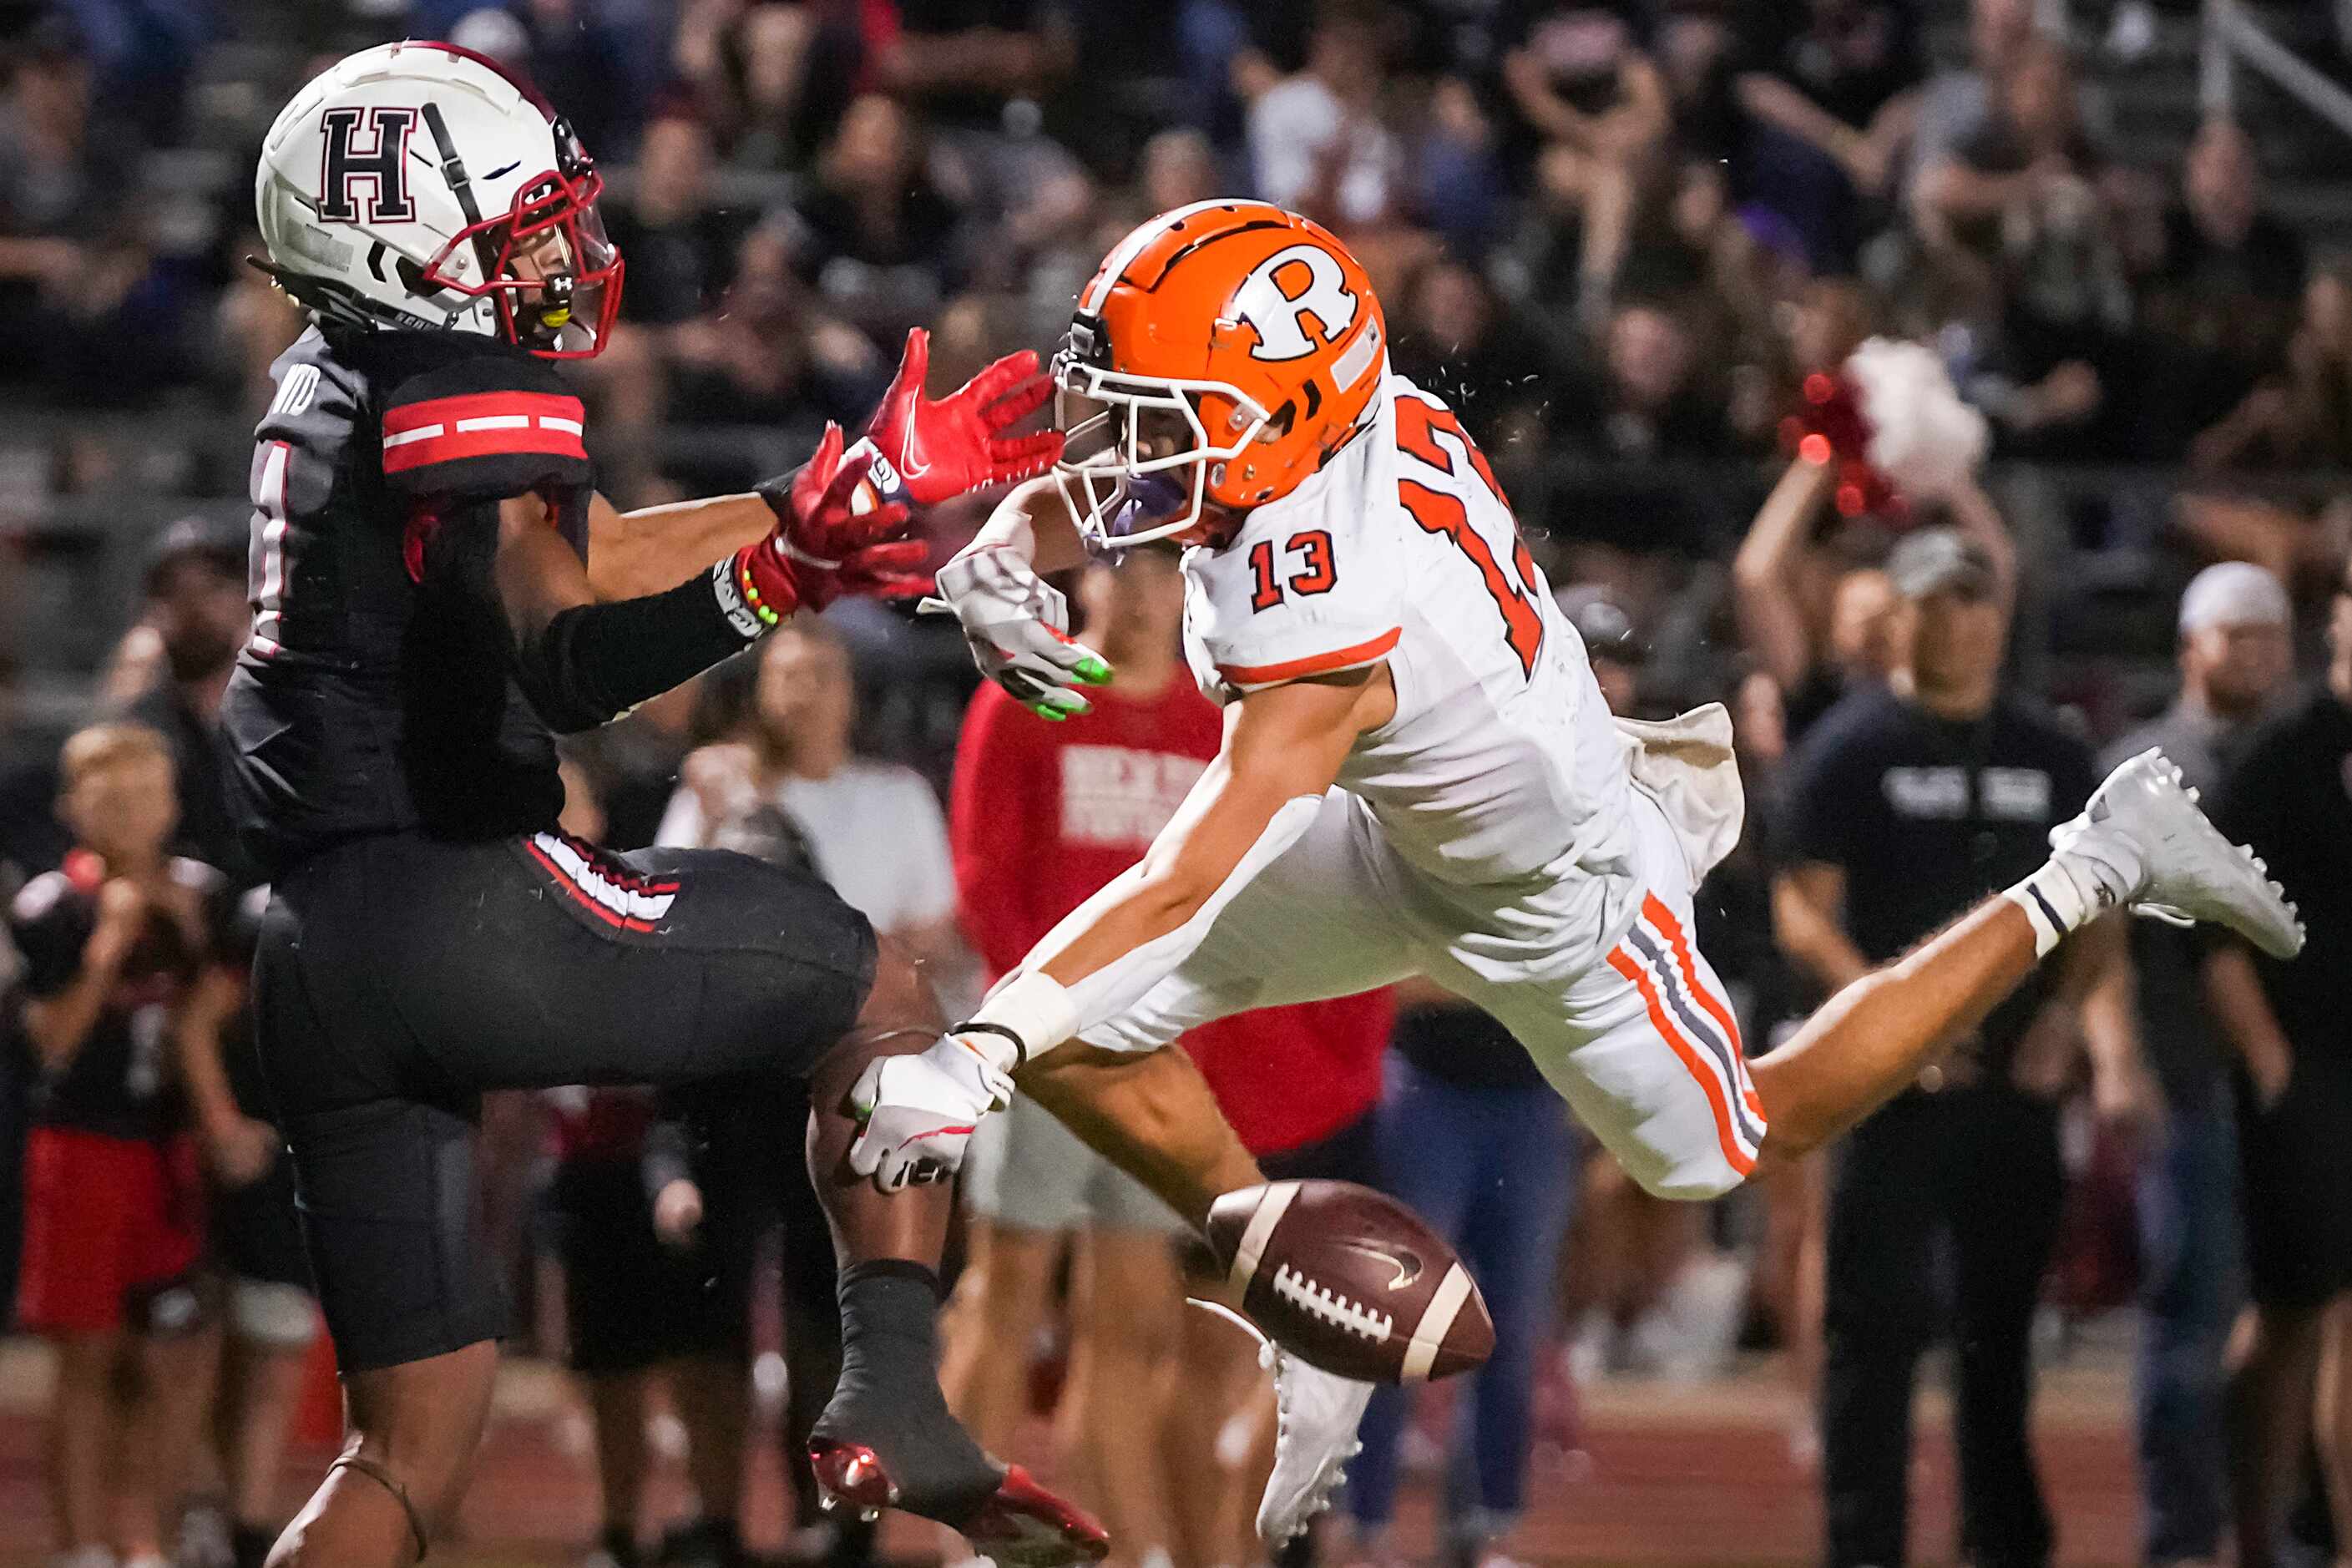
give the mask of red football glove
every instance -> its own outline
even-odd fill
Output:
[[[921,570],[929,550],[922,541],[898,539],[909,518],[904,504],[877,503],[862,513],[855,510],[860,493],[873,494],[866,482],[872,454],[861,452],[844,457],[842,430],[829,422],[819,447],[785,488],[763,485],[759,491],[777,515],[777,525],[767,538],[737,552],[736,576],[750,609],[772,627],[802,605],[818,611],[843,596],[901,597],[929,593],[932,578]]]
[[[943,400],[930,401],[922,395],[929,363],[929,331],[918,327],[909,331],[902,361],[868,427],[866,439],[879,455],[872,474],[881,494],[919,505],[934,505],[977,489],[1011,483],[1045,471],[1061,455],[1064,436],[1051,430],[1019,436],[998,435],[1044,405],[1052,394],[1052,382],[1039,372],[1036,353],[1026,350],[994,362]]]

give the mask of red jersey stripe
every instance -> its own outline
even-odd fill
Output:
[[[383,464],[387,474],[474,458],[516,454],[537,454],[586,459],[582,436],[585,418],[580,399],[568,395],[515,391],[499,391],[427,399],[386,409],[383,421]]]
[[[1260,666],[1217,666],[1220,675],[1236,685],[1257,685],[1279,682],[1340,669],[1386,656],[1401,640],[1401,626],[1350,647],[1274,664]]]
[[[512,391],[500,391],[428,399],[388,408],[383,415],[383,430],[389,437],[436,423],[450,428],[459,420],[506,416],[551,416],[577,425],[583,421],[583,405],[578,398],[562,395]]]
[[[388,435],[383,456],[383,471],[388,474],[470,458],[514,454],[540,454],[586,461],[586,453],[579,431],[549,426],[542,419],[526,426],[457,430],[447,426],[421,426],[413,430]]]

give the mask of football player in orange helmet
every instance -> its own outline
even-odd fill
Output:
[[[1054,371],[1066,455],[1056,472],[1083,536],[1123,544],[1180,537],[1291,494],[1340,447],[1369,426],[1386,364],[1384,315],[1363,268],[1332,235],[1309,220],[1262,203],[1222,202],[1180,210],[1135,230],[1108,258],[1084,292]]]
[[[1055,374],[1067,442],[1054,477],[1020,487],[936,582],[988,672],[1047,717],[1078,716],[1108,668],[1068,637],[1065,607],[1043,578],[1096,550],[1165,537],[1186,542],[1185,647],[1196,677],[1227,710],[1223,749],[1143,859],[1057,925],[968,1019],[924,1053],[877,1060],[851,1092],[865,1121],[850,1161],[886,1188],[937,1176],[1016,1084],[1198,1224],[1217,1196],[1261,1179],[1181,1052],[1160,1049],[1191,1027],[1248,1008],[1339,996],[1421,975],[1496,1016],[1643,1189],[1665,1197],[1711,1199],[1744,1181],[1763,1155],[1802,1156],[1881,1104],[2080,927],[2116,905],[2229,925],[2278,957],[2298,950],[2303,932],[2276,885],[2210,827],[2154,751],[2118,768],[2081,816],[2054,826],[2051,859],[1906,958],[1850,985],[1777,1050],[1748,1061],[1724,987],[1689,938],[1696,885],[1738,838],[1743,810],[1727,715],[1716,704],[1667,724],[1620,727],[1610,716],[1579,638],[1523,544],[1497,479],[1450,408],[1388,367],[1382,316],[1365,273],[1331,234],[1265,204],[1221,200],[1167,212],[1124,238],[1084,291]],[[1257,1522],[1269,1541],[1294,1533],[1329,1494],[1370,1389],[1279,1353],[1276,1460]]]

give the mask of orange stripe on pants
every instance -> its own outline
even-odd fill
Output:
[[[1733,1125],[1732,1113],[1720,1083],[1700,1061],[1698,1052],[1670,1018],[1648,974],[1621,943],[1607,954],[1609,965],[1635,986],[1643,999],[1654,1030],[1664,1040],[1705,1093],[1715,1119],[1720,1151],[1729,1166],[1743,1178],[1751,1173],[1755,1161],[1740,1148]]]
[[[1643,914],[1656,931],[1664,936],[1689,992],[1700,1006],[1725,1028],[1730,1046],[1743,1102],[1761,1125],[1765,1119],[1764,1109],[1748,1079],[1742,1038],[1733,1013],[1727,1004],[1700,983],[1693,958],[1693,948],[1685,931],[1669,908],[1654,894],[1644,894]]]

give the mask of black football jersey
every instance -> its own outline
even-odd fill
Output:
[[[273,365],[277,395],[257,431],[250,487],[255,509],[250,557],[254,627],[225,700],[240,836],[261,868],[273,874],[319,848],[360,837],[419,829],[436,837],[476,840],[551,826],[562,803],[553,740],[514,681],[512,638],[490,582],[499,500],[535,491],[552,501],[558,527],[584,560],[591,469],[583,444],[583,406],[548,364],[501,341],[457,333],[323,331],[313,328]]]
[[[169,1031],[173,1015],[202,964],[216,957],[228,937],[236,903],[226,879],[212,867],[178,858],[167,868],[171,880],[195,895],[204,917],[201,931],[189,931],[161,909],[152,908],[88,1034],[65,1065],[38,1078],[32,1107],[36,1121],[137,1140],[161,1137],[177,1127],[181,1112],[170,1062]],[[5,913],[9,935],[25,959],[22,990],[29,997],[52,997],[73,984],[82,973],[84,951],[97,925],[101,874],[91,858],[77,852],[63,868],[36,878],[21,889]]]

